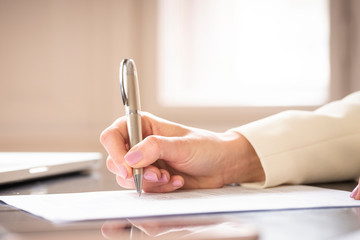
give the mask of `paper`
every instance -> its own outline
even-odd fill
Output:
[[[353,200],[349,196],[350,192],[307,186],[283,186],[274,188],[258,190],[259,189],[248,189],[238,186],[234,187],[227,187],[219,189],[213,189],[178,191],[171,193],[145,193],[139,198],[135,190],[94,192],[39,195],[30,195],[0,196],[0,200],[10,205],[54,222],[125,218],[171,215],[188,214],[232,212],[289,209],[316,208],[341,207],[351,207],[360,206],[360,201]]]

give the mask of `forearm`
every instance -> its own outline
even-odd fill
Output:
[[[287,183],[292,184],[308,183],[345,180],[357,177],[360,173],[360,92],[343,100],[329,104],[313,112],[299,111],[287,111],[238,128],[233,130],[244,135],[249,141],[254,148],[259,157],[266,176],[264,183],[257,183],[257,187],[269,187]]]

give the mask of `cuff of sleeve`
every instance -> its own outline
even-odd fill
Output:
[[[359,154],[359,145],[354,143],[360,142],[360,135],[356,128],[359,124],[354,116],[351,121],[346,122],[344,118],[333,117],[322,114],[303,111],[286,111],[242,126],[231,130],[235,131],[243,135],[251,143],[259,158],[265,173],[265,181],[261,183],[250,183],[243,186],[262,188],[271,187],[283,184],[299,184],[319,182],[338,181],[347,180],[359,175],[360,167],[358,158]]]
[[[300,130],[293,124],[287,124],[293,120],[293,111],[286,111],[236,128],[229,130],[231,131],[235,131],[243,135],[251,143],[259,158],[265,173],[265,182],[247,183],[241,185],[252,188],[264,188],[271,187],[287,183],[299,184],[303,181],[302,176],[294,174],[294,169],[296,169],[296,163],[291,160],[293,153],[287,151],[292,148],[294,144],[302,144],[298,141],[307,141],[303,137],[299,137],[299,132],[294,132],[294,129]],[[297,117],[300,122],[302,118],[306,118],[307,112],[297,112]]]

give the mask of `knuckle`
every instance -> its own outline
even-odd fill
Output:
[[[154,151],[158,153],[160,152],[160,139],[157,137],[153,135],[146,137],[146,141],[150,148]]]
[[[104,146],[104,143],[106,143],[108,138],[116,133],[118,130],[117,131],[118,126],[126,126],[126,117],[125,116],[118,118],[116,121],[104,130],[101,132],[100,137],[100,141]]]
[[[112,132],[111,128],[108,128],[103,131],[102,132],[100,135],[100,141],[102,145],[103,143],[103,146],[106,142],[108,138],[112,133]]]

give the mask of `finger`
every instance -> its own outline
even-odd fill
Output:
[[[360,200],[360,191],[358,190],[355,195],[354,198],[356,200]]]
[[[124,188],[129,189],[135,189],[135,185],[133,179],[131,178],[124,179],[120,176],[117,175],[116,178],[116,180],[118,184],[119,185]]]
[[[132,148],[124,157],[126,163],[132,167],[139,168],[148,166],[154,163],[159,159],[169,162],[174,162],[180,159],[184,160],[188,154],[188,148],[186,144],[184,144],[184,138],[172,137],[168,137],[158,136],[153,135],[147,137],[141,142]]]
[[[144,184],[146,184],[146,182],[149,182],[149,184],[154,183],[158,183],[163,184],[168,183],[170,179],[170,175],[168,171],[164,169],[159,169],[156,167],[152,165],[150,165],[144,169]]]
[[[143,189],[157,187],[155,186],[161,185],[168,182],[170,178],[170,174],[167,171],[162,169],[160,170],[154,166],[150,166],[144,169],[143,182]],[[123,187],[129,189],[133,189],[135,185],[133,179],[134,178],[128,178],[124,179],[121,175],[117,175],[116,178],[118,184]]]
[[[170,175],[169,172],[164,169],[160,169],[161,175],[160,180],[159,178],[159,182],[164,184],[168,183],[170,179]]]
[[[106,164],[107,168],[111,173],[119,175],[120,174],[120,170],[119,169],[114,163],[110,156],[111,155],[109,155],[106,160]]]
[[[123,158],[126,153],[127,153],[127,149],[126,147],[128,136],[126,122],[126,117],[122,117],[117,120],[109,127],[103,131],[100,137],[100,141],[113,160],[115,164],[119,165],[123,162]]]
[[[143,178],[145,181],[152,182],[159,182],[159,181],[161,177],[161,171],[156,167],[152,165],[149,166],[143,169],[144,173],[143,174]]]
[[[360,179],[359,177],[359,182],[358,182],[356,194],[354,194],[354,199],[356,200],[360,200],[360,193],[359,189],[360,183]]]
[[[358,192],[359,188],[358,190],[359,186],[358,184],[353,190],[350,195],[350,197],[356,199],[356,195],[357,197],[359,190]]]
[[[144,192],[159,193],[171,192],[176,190],[180,188],[184,185],[184,179],[181,177],[183,176],[175,175],[177,176],[172,176],[167,183],[163,183],[159,182],[155,183],[147,184],[143,187]]]
[[[113,160],[109,155],[106,161],[106,165],[109,171],[119,176],[124,179],[131,178],[132,176],[132,171],[131,167],[126,164],[124,164],[116,165]]]
[[[143,188],[144,192],[161,193],[174,191],[184,186],[184,181],[183,177],[178,175],[169,177],[171,176],[170,175],[166,170],[162,169],[160,171],[162,176],[159,180],[158,182],[144,181],[143,184]],[[116,180],[119,185],[124,188],[129,189],[135,189],[135,185],[133,180],[132,178],[124,179],[120,176],[116,176]],[[161,179],[163,178],[164,180]]]
[[[170,177],[170,173],[167,170],[163,169],[159,169],[156,167],[151,165],[145,168],[144,169],[144,173],[143,190],[146,192],[158,192],[156,193],[165,192],[170,192],[176,190],[180,188],[184,185],[184,179],[180,176],[176,176]],[[128,179],[124,182],[125,181],[118,180],[118,183],[122,186],[128,188],[133,188],[134,184],[132,180],[130,184]]]

